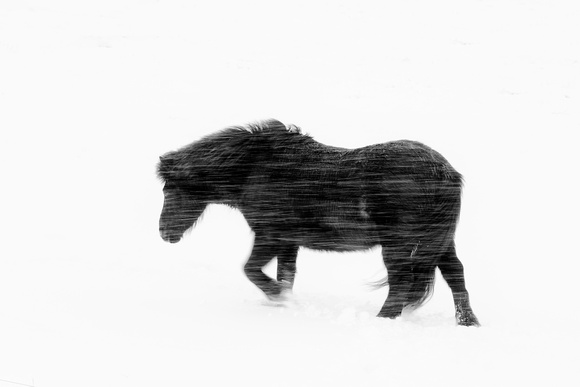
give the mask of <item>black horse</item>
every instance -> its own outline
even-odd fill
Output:
[[[243,269],[247,277],[271,299],[276,299],[284,290],[292,288],[296,270],[297,253],[300,246],[316,250],[345,251],[365,250],[380,244],[388,275],[389,294],[378,316],[393,318],[399,316],[405,307],[418,307],[432,293],[435,271],[437,267],[452,290],[458,324],[467,326],[480,325],[470,305],[462,264],[456,255],[454,235],[459,216],[462,178],[440,154],[421,143],[410,141],[396,141],[354,149],[344,149],[320,144],[293,125],[287,127],[275,119],[242,127],[230,127],[161,157],[157,173],[164,183],[164,204],[160,219],[160,233],[163,239],[172,243],[178,242],[186,230],[193,226],[209,203],[222,203],[239,209],[255,234],[253,250]],[[276,256],[278,261],[276,281],[263,273],[262,268]]]

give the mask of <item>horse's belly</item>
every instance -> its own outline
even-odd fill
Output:
[[[300,242],[299,244],[304,247],[317,250],[338,251],[354,251],[368,249],[380,243],[378,234],[375,229],[374,225],[367,223],[348,223],[327,227],[317,227],[301,230]]]

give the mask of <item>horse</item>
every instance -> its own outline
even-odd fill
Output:
[[[464,268],[456,253],[454,237],[459,217],[463,178],[441,154],[421,143],[407,140],[394,141],[353,149],[340,148],[321,144],[294,125],[286,126],[279,121],[271,119],[242,126],[229,127],[162,156],[157,166],[157,175],[163,183],[164,202],[159,222],[161,239],[171,243],[180,241],[185,231],[193,227],[209,203],[224,204],[240,210],[255,236],[252,251],[243,268],[246,277],[270,299],[277,300],[292,289],[296,273],[297,254],[300,247],[316,250],[344,252],[366,250],[380,245],[387,274],[386,280],[378,285],[389,287],[388,295],[377,316],[393,319],[401,315],[404,308],[416,309],[432,295],[436,267],[452,291],[457,325],[480,326],[471,306],[464,276]],[[270,278],[261,270],[273,258],[277,258],[276,279]]]

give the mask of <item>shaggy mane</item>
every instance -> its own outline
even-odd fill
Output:
[[[254,135],[264,136],[273,135],[299,135],[310,138],[309,136],[302,134],[301,130],[298,126],[291,124],[286,126],[280,121],[273,119],[260,121],[241,126],[230,126],[218,132],[206,136],[178,150],[167,153],[160,157],[160,160],[157,166],[157,176],[162,182],[166,182],[172,178],[179,166],[191,159],[203,158],[205,162],[212,160],[212,156],[223,156],[223,154],[218,154],[215,147],[216,143],[221,144],[225,151],[232,150],[243,151],[244,145],[248,145],[248,139]],[[236,154],[226,158],[233,164],[240,157]]]
[[[267,120],[259,121],[251,123],[241,126],[231,126],[204,138],[215,138],[222,134],[226,133],[238,132],[255,134],[270,133],[284,133],[284,132],[301,134],[301,130],[298,126],[291,124],[286,126],[281,122],[272,118]]]

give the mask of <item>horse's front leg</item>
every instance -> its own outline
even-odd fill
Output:
[[[266,296],[271,299],[278,299],[282,291],[292,286],[295,273],[295,266],[297,249],[292,249],[283,245],[278,241],[256,233],[252,252],[248,260],[244,266],[244,271],[249,280],[265,293]],[[276,256],[278,256],[283,268],[278,268],[278,281],[271,278],[264,273],[262,269],[269,262]]]
[[[296,262],[298,250],[298,246],[285,246],[280,248],[277,254],[278,263],[277,268],[277,280],[285,290],[292,290],[296,273]]]

